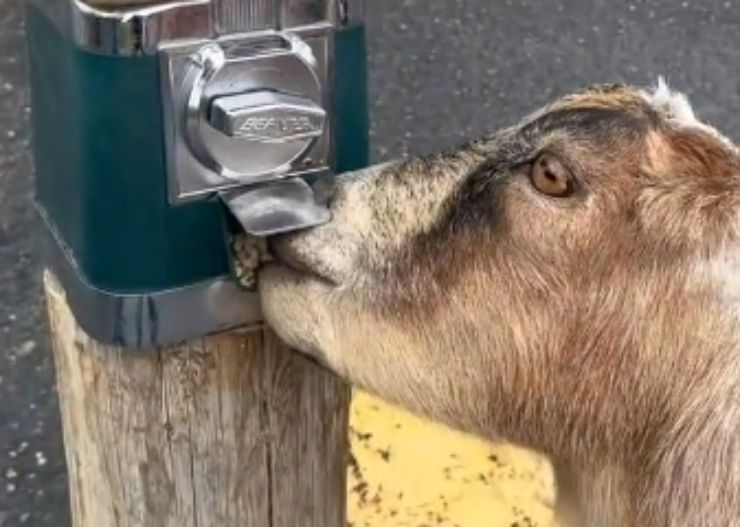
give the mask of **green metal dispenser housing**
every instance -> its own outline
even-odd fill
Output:
[[[363,168],[368,164],[368,118],[366,49],[362,0],[187,0],[121,8],[94,7],[78,0],[29,0],[27,10],[37,204],[48,230],[48,264],[65,289],[72,310],[84,331],[101,342],[128,347],[164,345],[260,320],[257,296],[237,286],[228,243],[239,228],[259,237],[313,226],[329,220],[329,213],[314,197],[312,182],[341,172]]]

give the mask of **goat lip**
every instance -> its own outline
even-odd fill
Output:
[[[318,265],[313,265],[305,260],[289,241],[282,240],[270,241],[270,251],[276,263],[281,264],[298,273],[312,277],[333,286],[339,286],[338,282],[327,272]]]

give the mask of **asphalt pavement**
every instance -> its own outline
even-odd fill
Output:
[[[594,82],[629,82],[647,86],[663,74],[673,86],[688,93],[698,116],[737,138],[740,134],[740,0],[665,0],[624,2],[601,0],[367,0],[369,12],[373,153],[375,161],[438,150],[510,123],[553,97]],[[66,484],[60,426],[40,283],[39,237],[40,226],[31,207],[33,170],[29,152],[28,108],[21,1],[0,0],[0,527],[69,525]]]

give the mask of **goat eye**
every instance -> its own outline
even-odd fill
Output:
[[[530,179],[533,186],[540,192],[551,197],[561,198],[570,196],[574,190],[573,178],[572,174],[561,161],[551,154],[547,153],[542,153],[534,162],[530,170]]]

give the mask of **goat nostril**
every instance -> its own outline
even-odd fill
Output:
[[[324,206],[329,206],[335,197],[337,186],[335,177],[323,177],[313,184],[313,189],[317,203]]]
[[[286,233],[273,236],[268,238],[266,244],[267,250],[272,257],[279,253],[281,245],[285,245],[289,238],[293,235],[290,233]]]

